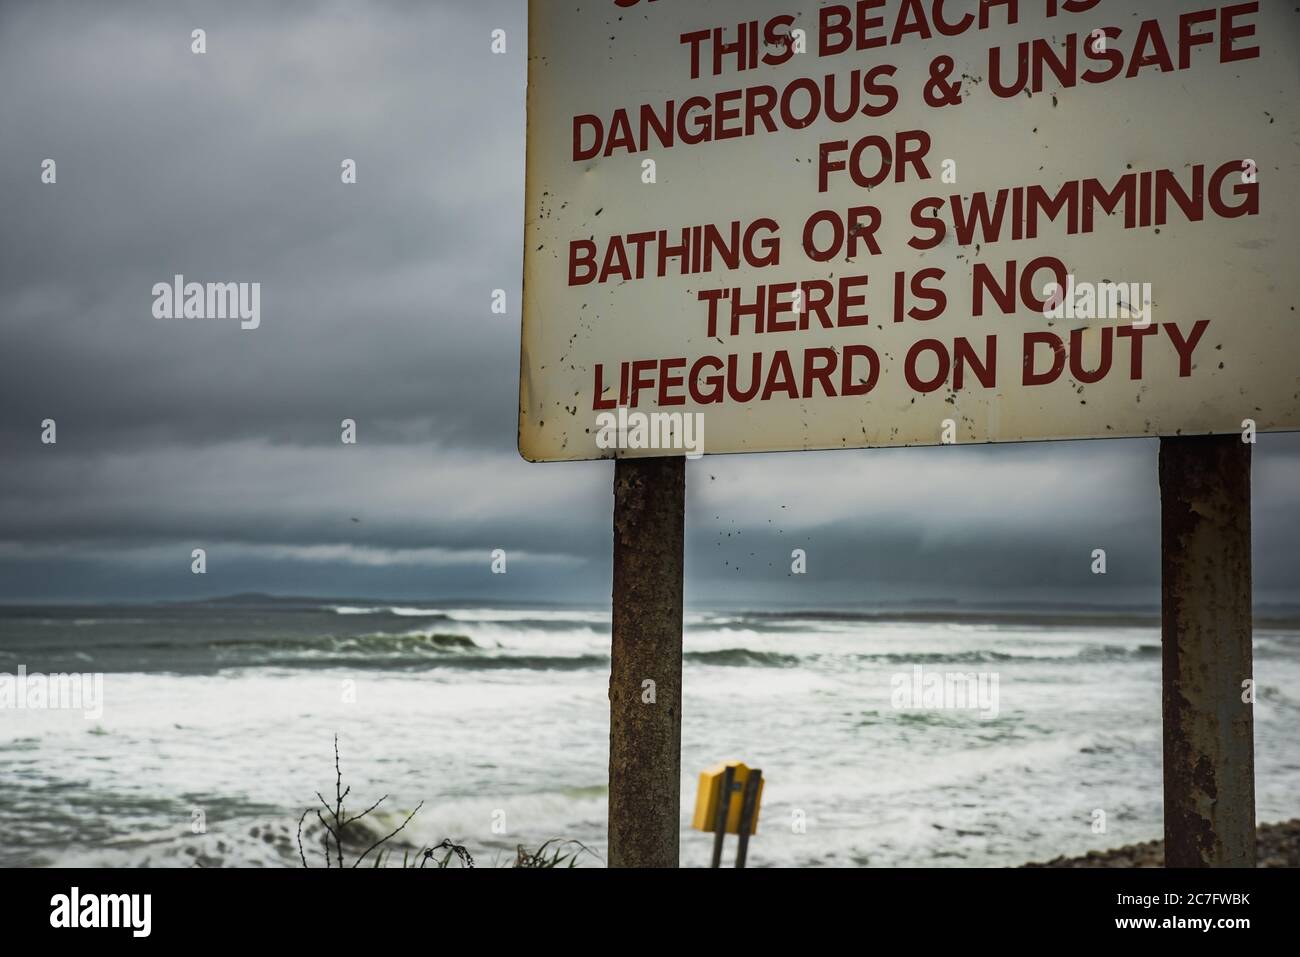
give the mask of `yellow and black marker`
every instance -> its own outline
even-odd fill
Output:
[[[744,868],[749,837],[756,832],[764,782],[761,769],[750,768],[739,760],[720,764],[701,773],[692,828],[715,835],[711,867],[720,867],[724,837],[728,833],[738,834],[739,840],[735,867]]]

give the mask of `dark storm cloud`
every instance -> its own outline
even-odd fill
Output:
[[[368,421],[372,439],[387,434],[509,447],[515,410],[517,318],[489,314],[490,291],[503,287],[517,306],[521,252],[524,31],[520,4],[291,4],[5,5],[0,62],[10,94],[0,100],[0,166],[7,220],[0,263],[6,333],[2,397],[6,440],[22,436],[32,417],[60,416],[81,426],[80,442],[113,446],[142,437],[187,444],[256,436],[297,443],[337,442],[337,423],[344,415]],[[152,285],[179,273],[196,280],[261,281],[263,328],[241,333],[233,325],[167,324],[151,318]],[[47,155],[58,162],[58,186],[43,186],[32,173]],[[487,37],[498,26],[516,41],[506,56],[491,55]],[[339,183],[343,158],[358,162],[358,185]],[[190,53],[190,30],[207,29],[208,53]]]
[[[609,591],[610,464],[528,466],[515,452],[523,195],[524,4],[476,3],[4,3],[0,15],[0,599],[146,598],[254,590],[360,596],[480,595],[503,599],[605,599]],[[688,597],[707,602],[853,603],[919,596],[989,599],[1049,588],[1082,600],[1150,600],[1159,574],[1154,442],[1130,442],[710,458],[689,467]],[[1292,437],[1263,436],[1256,457],[1256,546],[1260,587],[1295,591],[1298,574],[1291,559],[1300,446]],[[262,326],[153,320],[151,287],[178,272],[193,280],[262,282]],[[1104,580],[1087,571],[1093,548],[1106,547],[1110,569]],[[189,575],[191,548],[209,549],[209,575]],[[508,576],[487,573],[492,548],[512,555]],[[358,420],[360,444],[339,444],[340,419]],[[791,549],[808,551],[809,575],[789,575]],[[58,420],[58,445],[39,444],[40,420]],[[509,316],[489,313],[493,289],[507,290]],[[43,158],[58,161],[58,185],[38,181]],[[358,162],[358,185],[339,183],[342,159]],[[492,55],[489,33],[505,28],[510,52]],[[190,31],[206,29],[208,53],[190,53]]]

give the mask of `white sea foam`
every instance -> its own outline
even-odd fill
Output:
[[[608,750],[608,634],[597,615],[541,620],[535,612],[485,609],[433,627],[411,622],[413,634],[436,630],[466,634],[479,646],[397,669],[282,665],[259,644],[241,664],[213,673],[112,672],[105,676],[104,714],[96,723],[57,710],[16,712],[0,720],[0,762],[8,769],[0,803],[0,864],[297,864],[297,848],[286,841],[302,811],[333,786],[333,733],[339,732],[344,779],[360,807],[388,792],[384,811],[395,815],[426,801],[409,834],[431,844],[447,836],[468,845],[482,864],[509,861],[516,845],[573,837],[603,854]],[[934,623],[782,622],[701,618],[685,635],[681,812],[689,821],[698,771],[733,757],[762,768],[767,782],[758,836],[749,851],[754,864],[1011,864],[1159,836],[1161,791],[1158,634],[1153,629],[962,627]],[[1300,815],[1300,741],[1293,733],[1300,676],[1300,636],[1271,634],[1257,649],[1257,801],[1261,820]],[[900,712],[890,707],[890,678],[914,658],[938,669],[996,671],[1000,676],[1000,711],[995,721],[960,712]],[[707,864],[711,838],[683,828],[683,862]],[[1109,833],[1091,833],[1092,810],[1106,808]],[[193,834],[190,815],[205,810],[207,831]],[[565,656],[579,663],[565,670],[550,663]],[[498,667],[466,666],[487,657]]]

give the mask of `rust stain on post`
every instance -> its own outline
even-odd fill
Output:
[[[685,458],[617,459],[615,468],[611,679],[609,689],[611,719],[610,734],[608,849],[610,867],[677,867],[679,862],[681,703]]]
[[[1236,435],[1162,438],[1159,457],[1162,522],[1162,624],[1165,854],[1167,867],[1254,867],[1256,856],[1252,704],[1243,701],[1243,682],[1252,678],[1252,624],[1250,478],[1251,446]]]

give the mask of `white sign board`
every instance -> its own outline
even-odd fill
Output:
[[[1300,428],[1300,276],[1296,247],[1300,192],[1300,17],[1293,4],[1068,0],[814,2],[810,0],[532,0],[530,12],[525,266],[519,448],[531,460],[1185,434]]]

